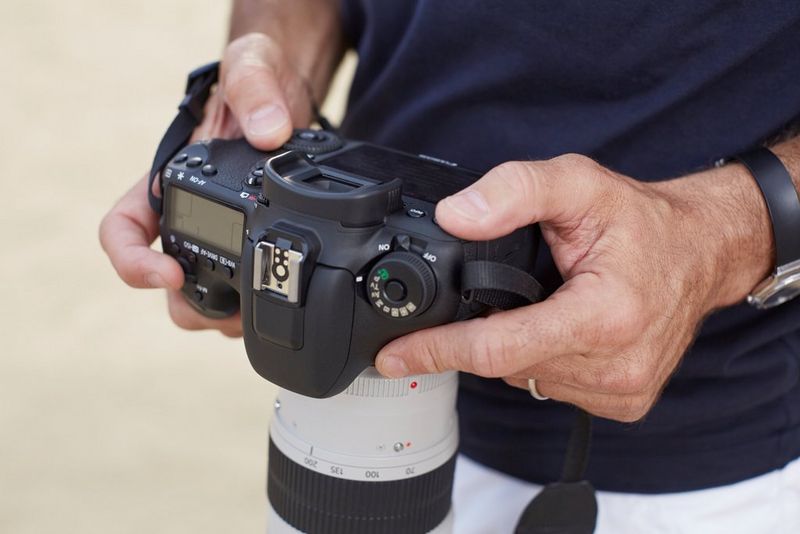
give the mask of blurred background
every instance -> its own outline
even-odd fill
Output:
[[[0,307],[0,533],[175,533],[264,532],[266,515],[265,484],[267,430],[275,389],[251,370],[240,340],[230,340],[216,333],[184,333],[169,322],[162,291],[130,289],[119,281],[98,245],[97,227],[106,210],[147,170],[158,142],[181,97],[188,70],[220,56],[227,34],[228,2],[221,0],[69,0],[3,0],[0,4],[0,162],[0,216],[2,300]],[[349,57],[339,74],[324,110],[333,118],[340,117],[355,58]]]

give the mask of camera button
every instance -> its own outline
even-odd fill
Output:
[[[188,154],[184,153],[181,154],[174,158],[173,162],[178,164],[186,162],[188,158]]]
[[[316,131],[312,130],[302,130],[295,134],[295,138],[303,141],[314,142],[321,142],[325,140],[325,137],[320,133]]]
[[[191,266],[186,258],[182,257],[178,257],[177,260],[182,269],[185,273],[189,273],[191,270]]]
[[[190,263],[194,264],[197,262],[197,258],[196,254],[190,252],[186,254],[186,257]]]
[[[216,265],[214,261],[209,258],[206,258],[204,262],[205,267],[209,270],[214,271]]]
[[[384,293],[387,298],[392,301],[397,302],[401,302],[406,298],[407,292],[405,285],[401,281],[397,280],[391,280],[386,283],[384,289]]]
[[[186,258],[182,257],[178,257],[177,260],[182,269],[184,273],[185,283],[194,283],[198,280],[196,276],[192,271],[192,267]]]
[[[203,164],[203,158],[199,157],[192,157],[187,160],[186,165],[186,166],[191,168],[198,167]]]
[[[426,212],[424,210],[417,208],[409,208],[406,213],[408,217],[415,218],[421,218],[426,216]]]
[[[213,176],[217,174],[217,170],[215,166],[210,164],[208,164],[203,167],[201,171],[204,176],[209,177]]]
[[[232,279],[234,276],[235,272],[231,267],[227,266],[225,266],[223,270],[224,273],[227,278]]]
[[[200,302],[203,300],[204,296],[202,292],[200,291],[196,291],[193,293],[193,297],[196,302]]]
[[[246,180],[246,184],[253,186],[260,186],[265,172],[262,166],[257,166],[255,169],[251,170]]]
[[[178,244],[174,243],[170,245],[169,249],[171,254],[175,255],[179,254],[180,250],[180,246]]]

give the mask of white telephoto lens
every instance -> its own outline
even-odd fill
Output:
[[[458,444],[458,426],[455,406],[458,378],[455,372],[387,380],[371,367],[360,375],[346,391],[328,399],[314,399],[283,390],[279,392],[270,431],[270,450],[267,487],[270,504],[270,533],[292,532],[360,534],[449,532],[452,521],[451,496],[455,456]]]

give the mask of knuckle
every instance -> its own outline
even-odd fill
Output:
[[[591,367],[580,372],[577,368],[574,372],[573,379],[575,384],[580,387],[590,389],[597,389],[601,391],[608,389],[607,385],[608,379],[608,375],[603,370],[596,367]]]
[[[139,252],[124,256],[113,258],[112,263],[120,279],[128,285],[135,288],[144,287],[148,287],[145,278],[147,270],[147,257],[143,254]]]
[[[447,356],[441,351],[437,336],[422,333],[392,341],[390,352],[413,356],[411,360],[406,360],[411,363],[412,372],[433,373],[439,373],[445,371],[445,367],[443,359]]]
[[[519,199],[528,199],[533,198],[535,183],[539,176],[534,165],[521,162],[511,161],[502,163],[493,169],[492,173],[495,178],[507,191],[512,191]]]
[[[596,389],[597,385],[601,379],[598,376],[598,370],[591,366],[567,365],[559,358],[554,358],[542,364],[535,365],[524,372],[532,377],[559,385],[566,385],[580,388],[590,390]]]
[[[646,319],[644,305],[641,299],[635,296],[624,296],[625,290],[621,290],[617,292],[619,296],[615,305],[609,308],[603,316],[602,330],[606,341],[616,346],[624,346],[632,344],[642,333],[646,325]]]
[[[648,390],[654,376],[652,368],[639,358],[627,366],[628,370],[625,379],[623,390],[628,393],[640,393]]]
[[[623,196],[623,189],[618,175],[587,156],[573,153],[568,153],[556,157],[546,162],[552,171],[564,179],[570,180],[574,187],[578,187],[594,199],[593,204],[597,206],[619,206]],[[613,209],[609,214],[613,213]]]
[[[144,278],[144,269],[141,261],[136,261],[132,263],[122,263],[118,265],[117,272],[121,280],[129,286],[136,288],[146,288],[147,284]]]
[[[614,418],[622,422],[631,423],[639,421],[645,417],[649,411],[652,404],[648,398],[644,396],[635,396],[633,397],[625,397],[619,404],[614,414]]]
[[[242,65],[228,72],[222,83],[224,100],[229,104],[235,105],[243,95],[247,94],[249,85],[252,83],[253,79],[264,74],[271,75],[272,71],[271,67],[264,64],[254,64]]]
[[[231,62],[232,60],[247,59],[255,57],[264,60],[275,54],[280,53],[280,48],[274,40],[266,34],[259,32],[251,32],[241,36],[230,42],[225,51],[224,58],[224,62]]]
[[[472,344],[469,353],[469,365],[475,374],[484,377],[495,377],[500,376],[497,373],[493,357],[496,352],[493,348],[494,343],[486,336],[480,336],[477,343]]]
[[[594,374],[595,386],[598,391],[618,395],[631,395],[647,393],[651,391],[656,380],[656,369],[647,363],[651,360],[646,355],[638,354],[634,358],[616,357],[608,363],[602,369],[598,369]]]
[[[518,355],[527,342],[527,332],[522,324],[520,328],[502,327],[496,326],[495,320],[491,317],[483,320],[484,324],[475,329],[476,335],[469,344],[468,354],[469,366],[475,374],[485,377],[500,377],[514,374],[520,367],[517,363]]]
[[[565,153],[549,160],[549,163],[563,170],[568,174],[574,173],[576,169],[584,171],[596,171],[602,168],[596,161],[584,155],[575,153]]]
[[[432,347],[427,344],[419,346],[416,352],[418,355],[418,361],[426,373],[440,373],[446,370],[441,361],[441,352],[435,348],[435,346]]]

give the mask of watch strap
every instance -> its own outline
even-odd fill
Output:
[[[772,224],[776,253],[776,266],[784,265],[800,259],[800,198],[789,173],[779,158],[770,150],[763,147],[734,157],[741,163],[745,165],[752,175],[760,188],[767,205]]]

